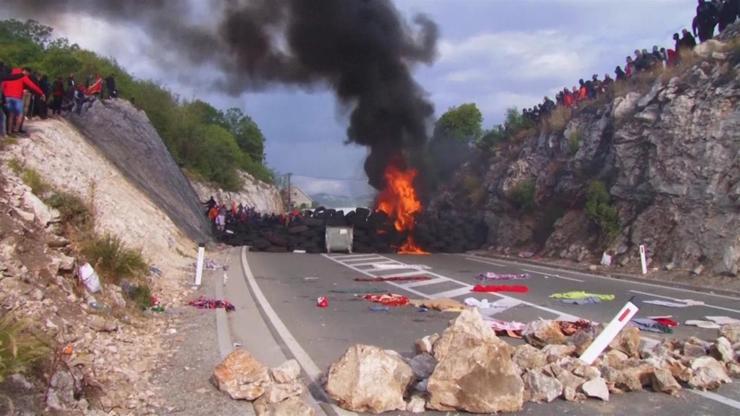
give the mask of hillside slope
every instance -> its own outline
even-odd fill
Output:
[[[728,34],[725,43],[711,41],[698,47],[695,59],[677,68],[624,85],[610,97],[605,96],[580,108],[558,128],[546,125],[497,145],[491,152],[478,155],[479,161],[468,163],[432,204],[437,209],[467,209],[456,201],[469,201],[471,178],[483,177],[481,206],[490,230],[488,243],[502,251],[516,250],[578,261],[600,259],[603,250],[609,251],[621,266],[635,266],[639,260],[638,245],[646,244],[652,267],[662,266],[725,275],[737,275],[740,264],[740,157],[740,55],[736,36]],[[607,237],[599,225],[599,219],[588,215],[586,204],[594,181],[601,182],[609,193],[603,206],[616,210],[615,234]],[[460,195],[460,189],[466,189],[467,195]]]
[[[127,101],[118,99],[104,101],[96,101],[89,110],[83,112],[81,116],[71,115],[70,120],[124,175],[138,187],[168,215],[173,222],[193,240],[202,241],[209,239],[209,227],[202,213],[203,208],[199,204],[198,197],[187,179],[174,160],[144,112],[138,110]]]

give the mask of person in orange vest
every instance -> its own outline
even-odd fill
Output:
[[[578,101],[580,102],[585,101],[588,97],[588,89],[586,85],[585,84],[583,79],[579,80],[580,87],[578,90]]]
[[[2,82],[2,91],[5,98],[5,108],[8,114],[8,130],[10,134],[18,134],[24,117],[24,107],[23,100],[24,90],[28,89],[39,96],[44,100],[46,99],[44,92],[19,68],[15,68],[11,71],[11,75],[18,76],[18,79],[6,80]]]

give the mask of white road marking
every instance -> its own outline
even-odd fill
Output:
[[[435,279],[419,281],[401,284],[401,287],[405,288],[409,288],[414,287],[423,286],[440,283],[447,282],[447,280],[442,278],[433,278]]]
[[[412,271],[399,273],[395,272],[379,275],[382,277],[401,277],[420,276],[424,276],[423,272],[417,269]],[[403,270],[406,268],[400,268],[398,269],[394,269],[397,270]],[[387,272],[387,270],[382,270],[383,272]]]
[[[334,258],[346,260],[360,258],[369,258],[378,257],[377,254],[355,254],[353,255],[337,255],[331,256]]]
[[[291,353],[299,363],[313,383],[320,386],[320,380],[322,372],[306,351],[302,347],[277,314],[272,307],[257,283],[255,278],[247,261],[246,252],[246,247],[243,247],[241,253],[241,260],[243,269],[250,287],[257,301],[270,321],[273,327]],[[327,396],[324,399],[338,415],[356,415],[356,413],[346,411],[331,403]]]
[[[472,286],[469,286],[437,293],[433,294],[435,298],[452,298],[460,296],[471,293]]]
[[[364,266],[371,266],[375,269],[377,264],[378,265],[400,265],[402,264],[389,259],[391,261],[385,261],[381,262],[380,260],[376,261],[367,262],[359,263],[352,263],[352,265],[357,267]]]
[[[638,281],[634,280],[621,279],[568,270],[545,266],[521,263],[507,260],[496,260],[507,263],[503,265],[495,262],[487,258],[468,254],[459,254],[455,256],[464,256],[466,260],[472,261],[505,267],[531,267],[544,270],[550,270],[563,273],[573,274],[596,279],[606,280],[617,283],[632,284],[682,292],[691,293],[704,296],[709,296],[731,300],[740,301],[740,297],[724,295],[688,289]]]
[[[576,279],[558,275],[557,274],[545,273],[527,269],[521,269],[526,272],[539,274],[548,277],[553,277],[561,279],[583,283],[584,281],[585,280]]]
[[[682,300],[671,297],[659,295],[652,293],[634,290],[630,290],[630,292],[648,296],[666,299],[677,302],[681,302]],[[696,307],[704,307],[721,310],[740,314],[740,310],[728,308],[720,306],[705,303],[702,305],[696,305]]]
[[[703,391],[691,389],[688,389],[689,392],[699,395],[710,400],[714,400],[727,406],[735,408],[740,410],[740,402],[731,399],[709,391]]]

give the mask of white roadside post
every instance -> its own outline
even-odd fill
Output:
[[[647,274],[646,251],[645,245],[641,245],[639,246],[640,258],[641,262],[642,274]]]
[[[629,301],[627,303],[614,318],[598,336],[580,357],[580,360],[589,365],[591,365],[631,319],[639,310],[634,304]]]
[[[204,261],[205,248],[203,243],[200,243],[198,249],[197,260],[196,265],[195,286],[199,286],[201,285],[203,269]]]

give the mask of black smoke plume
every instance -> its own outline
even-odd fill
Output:
[[[437,26],[424,15],[417,15],[411,24],[404,20],[390,0],[210,0],[208,10],[221,14],[216,25],[197,24],[186,18],[192,10],[187,1],[149,0],[145,1],[51,0],[5,0],[9,6],[26,15],[52,18],[61,14],[82,13],[139,26],[148,32],[159,47],[176,51],[190,65],[216,64],[224,76],[216,84],[230,94],[266,88],[278,84],[310,88],[329,87],[334,91],[341,105],[350,109],[350,124],[347,131],[348,141],[369,147],[371,151],[364,166],[371,185],[379,189],[384,186],[383,171],[392,159],[420,148],[426,142],[428,122],[434,109],[410,73],[415,64],[434,61],[438,33]]]

